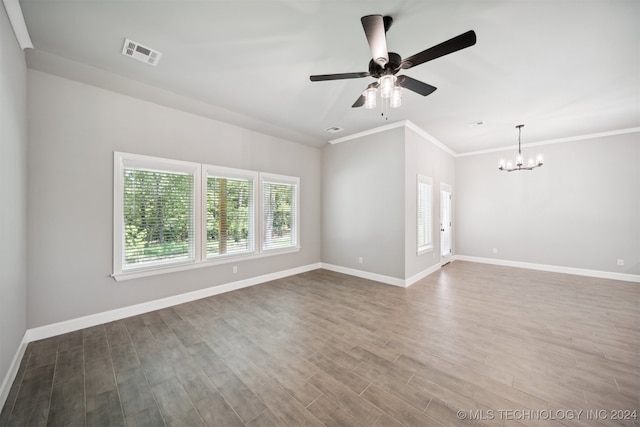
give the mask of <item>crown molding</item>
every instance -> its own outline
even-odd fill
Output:
[[[410,129],[439,148],[456,158],[491,153],[499,152],[512,149],[512,145],[484,150],[460,153],[456,153],[444,144],[424,130],[409,120],[404,120],[342,137],[328,141],[331,144],[337,144],[370,135],[401,127]],[[522,144],[522,148],[563,143],[584,140],[603,137],[627,134],[640,132],[640,127],[629,128],[583,135],[547,140],[524,144]]]
[[[331,144],[336,144],[352,140],[398,128],[404,127],[413,131],[423,138],[449,154],[456,157],[456,153],[424,130],[409,120],[404,120],[371,129],[328,141]]]
[[[3,0],[4,5],[10,22],[17,40],[22,50],[24,50],[28,48],[33,49],[34,47],[30,38],[19,2],[19,0]]]
[[[441,149],[454,157],[459,155],[437,139],[421,128],[416,125],[410,120],[405,121],[405,126],[432,143]]]
[[[622,129],[604,132],[554,139],[548,140],[524,144],[521,145],[523,148],[571,142],[596,138],[619,135],[634,133],[640,132],[640,127],[636,127],[632,128]],[[456,155],[456,157],[462,157],[476,155],[499,152],[513,149],[513,145],[484,150],[461,153]]]
[[[405,126],[406,121],[400,121],[392,123],[386,125],[359,132],[339,138],[335,139],[329,140],[329,144],[336,144],[344,142],[375,134],[387,131],[393,129]]]

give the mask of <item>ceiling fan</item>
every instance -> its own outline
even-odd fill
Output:
[[[392,98],[391,106],[394,107],[392,95],[396,88],[399,96],[400,88],[405,88],[421,95],[426,96],[435,91],[435,87],[405,75],[395,76],[399,71],[408,69],[440,57],[474,45],[476,41],[476,33],[472,30],[464,33],[425,50],[409,57],[402,59],[399,54],[387,51],[386,34],[392,24],[393,20],[391,16],[368,15],[361,18],[362,25],[372,54],[368,71],[310,76],[311,81],[321,81],[371,77],[377,78],[376,82],[370,84],[352,106],[372,108],[370,102],[370,96],[373,96],[373,106],[375,106],[375,95],[379,87],[383,98]]]

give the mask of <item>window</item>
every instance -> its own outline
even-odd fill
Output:
[[[262,174],[262,205],[263,235],[262,248],[266,251],[276,249],[290,248],[298,246],[297,230],[298,216],[298,190],[299,180],[295,178],[276,175],[272,175]]]
[[[255,184],[257,180],[257,173],[212,167],[208,167],[206,185],[207,204],[206,209],[206,254],[209,259],[226,255],[233,255],[254,253],[255,248],[255,213],[254,206]]]
[[[113,277],[118,280],[193,268],[231,261],[239,257],[244,259],[299,250],[298,222],[299,178],[277,175],[115,152],[114,157],[114,260]]]
[[[114,255],[116,272],[172,264],[188,263],[196,261],[196,184],[199,174],[199,165],[185,162],[176,162],[131,155],[124,157],[116,153],[116,180],[120,189],[116,194],[116,203],[117,211],[115,216],[117,233],[114,239],[123,250]]]
[[[419,254],[427,251],[433,249],[432,230],[432,179],[428,177],[418,174],[417,181],[417,249]]]

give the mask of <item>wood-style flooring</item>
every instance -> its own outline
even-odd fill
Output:
[[[0,416],[0,426],[313,426],[568,425],[617,425],[640,426],[640,284],[455,261],[406,290],[324,270],[319,270],[30,343]]]

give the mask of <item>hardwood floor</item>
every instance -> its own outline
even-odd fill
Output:
[[[546,425],[640,425],[640,284],[455,261],[407,290],[323,270],[315,271],[31,343],[28,347],[0,418],[0,426],[164,426],[311,426]]]

